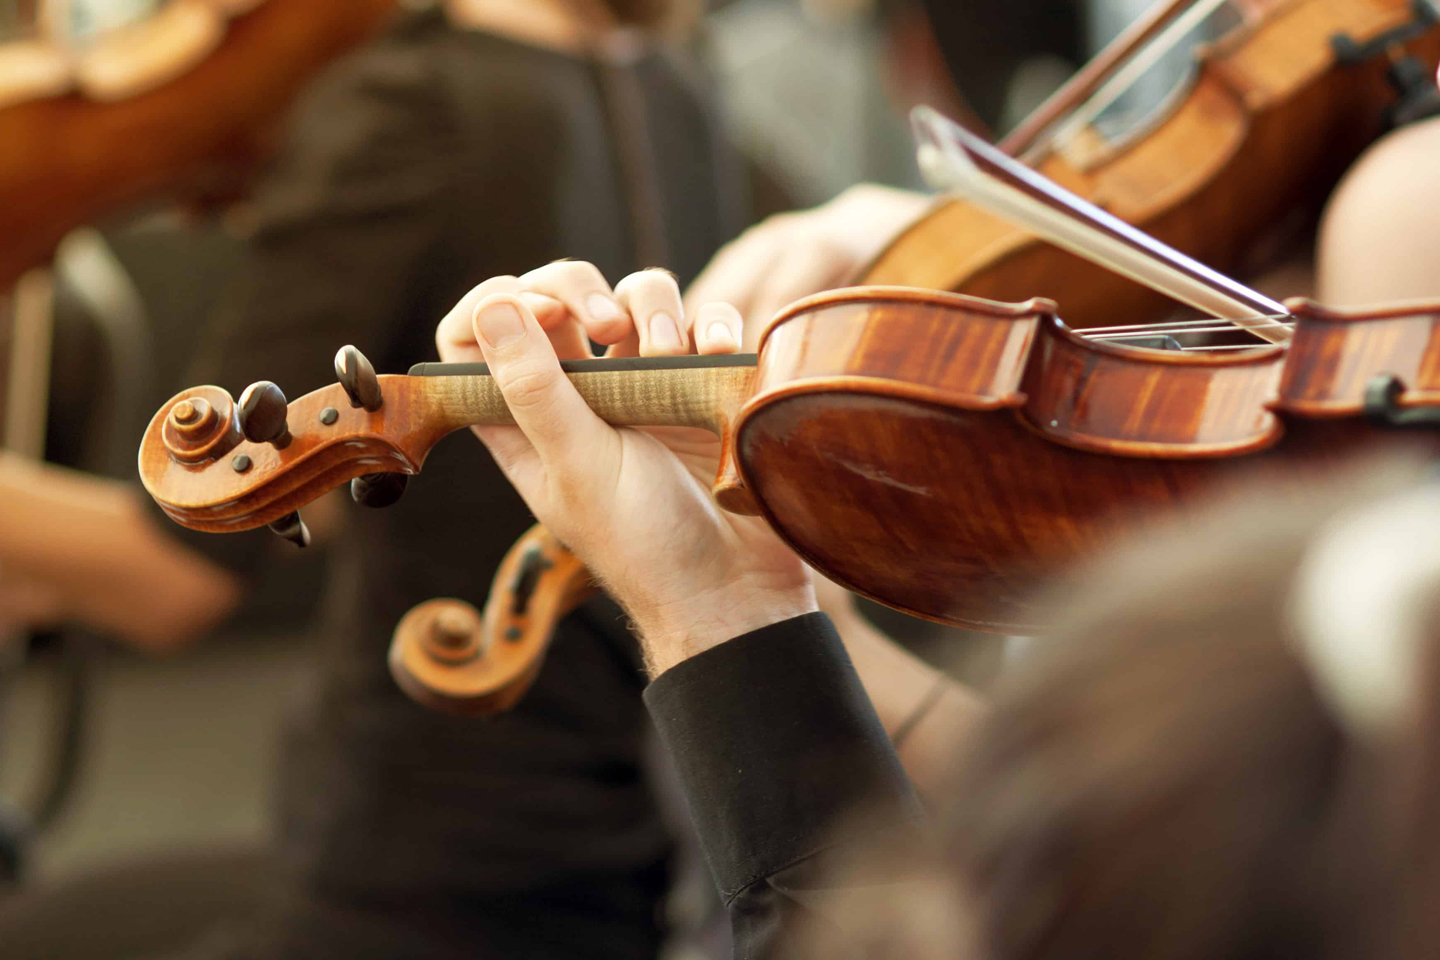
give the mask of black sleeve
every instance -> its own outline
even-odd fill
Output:
[[[439,316],[403,316],[418,299],[434,247],[444,241],[459,133],[453,109],[433,68],[415,48],[382,44],[361,52],[327,74],[298,109],[288,142],[257,196],[258,227],[247,245],[246,261],[208,326],[184,386],[206,383],[221,386],[236,396],[251,382],[271,379],[292,399],[334,381],[332,359],[340,346],[354,344],[380,367],[406,324],[434,325]],[[156,516],[175,537],[236,573],[249,574],[262,561],[270,539],[264,530],[222,535],[192,533],[167,519],[156,508]]]
[[[877,842],[914,843],[924,834],[924,816],[918,799],[828,617],[816,613],[762,628],[683,662],[654,681],[644,693],[651,715],[680,775],[690,813],[734,929],[736,957],[806,956],[825,952],[786,940],[794,930],[838,929],[844,925],[828,911],[846,899],[837,884],[853,886],[877,880],[854,872],[854,852],[872,849]]]

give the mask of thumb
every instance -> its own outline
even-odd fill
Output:
[[[618,442],[618,434],[589,408],[563,372],[553,346],[530,308],[518,296],[498,294],[483,299],[475,308],[473,324],[476,337],[492,375],[515,420],[544,463],[576,480],[607,462],[602,451]],[[551,478],[563,482],[565,477]]]

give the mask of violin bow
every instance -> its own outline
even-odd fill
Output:
[[[1224,319],[1271,343],[1288,343],[1291,331],[1273,318],[1289,316],[1283,305],[1185,255],[1084,200],[997,149],[930,108],[920,106],[912,114],[920,167],[932,186],[952,192],[998,216],[1034,232],[1048,242],[1208,314]]]

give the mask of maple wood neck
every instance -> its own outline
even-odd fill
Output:
[[[755,354],[733,355],[601,359],[562,361],[562,368],[590,408],[605,421],[618,426],[697,427],[720,435],[752,391],[756,364]],[[459,425],[494,425],[515,423],[509,409],[486,364],[421,363],[411,368],[409,376],[434,380],[421,388],[441,419]]]

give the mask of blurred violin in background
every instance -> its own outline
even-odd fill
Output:
[[[1431,81],[1440,51],[1440,12],[1431,0],[1162,0],[1001,142],[1000,148],[1102,209],[1221,271],[1255,275],[1287,238],[1276,227],[1303,232],[1338,180],[1359,153],[1389,127],[1440,110],[1440,97]],[[1040,241],[1029,233],[964,201],[945,201],[904,233],[867,268],[857,282],[951,290],[1004,302],[1043,296],[1059,302],[1071,327],[1141,323],[1165,319],[1172,307],[1162,297]],[[1194,50],[1188,75],[1154,104],[1135,104],[1166,62]]]
[[[6,290],[26,270],[46,262],[62,237],[71,229],[162,195],[194,200],[233,197],[244,178],[267,155],[278,124],[301,89],[329,60],[371,36],[394,6],[394,0],[172,0],[148,17],[106,33],[95,24],[75,26],[90,5],[73,0],[35,6],[34,34],[0,44],[0,105],[0,149],[0,290]]]

